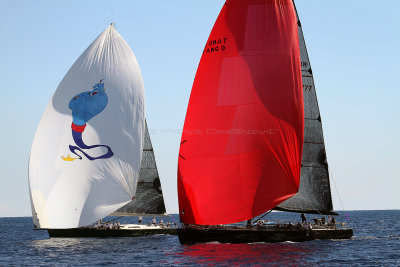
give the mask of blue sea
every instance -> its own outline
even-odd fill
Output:
[[[320,266],[348,266],[352,265],[373,266],[400,266],[400,210],[386,210],[384,211],[353,211],[341,212],[337,220],[343,222],[354,230],[354,238],[347,240],[320,240],[298,243],[289,242],[269,244],[265,243],[249,244],[228,244],[210,243],[190,245],[180,245],[177,236],[156,236],[113,238],[49,238],[46,231],[32,230],[32,219],[28,217],[8,218],[0,218],[0,266]],[[264,219],[282,222],[296,222],[300,220],[299,214],[279,212],[272,212]],[[121,218],[120,222],[129,221],[129,218]],[[312,219],[315,215],[308,215],[308,219]]]

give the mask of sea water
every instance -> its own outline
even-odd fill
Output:
[[[10,218],[0,218],[0,266],[130,266],[239,266],[280,266],[284,265],[301,266],[316,266],[320,265],[331,266],[359,265],[366,266],[400,266],[400,210],[389,210],[387,211],[342,211],[337,218],[337,222],[345,222],[347,227],[353,228],[354,232],[353,238],[346,240],[317,240],[299,243],[289,242],[269,244],[265,243],[249,244],[228,244],[210,243],[190,245],[181,245],[177,236],[154,236],[111,238],[49,238],[46,231],[33,230],[32,219],[28,217]],[[300,215],[292,213],[274,212],[266,216],[264,220],[272,220],[282,223],[290,222],[295,223],[300,220]],[[307,214],[308,220],[321,216]],[[120,218],[121,222],[130,218]],[[165,222],[169,218],[163,218]]]

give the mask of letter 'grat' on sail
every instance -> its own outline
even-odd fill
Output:
[[[145,127],[145,108],[142,76],[134,54],[127,43],[111,24],[93,42],[74,63],[61,82],[47,105],[35,135],[31,151],[29,167],[29,182],[33,220],[36,228],[59,229],[74,228],[91,224],[117,210],[132,200],[135,195],[141,162]]]
[[[186,224],[209,225],[235,223],[253,218],[271,209],[296,194],[299,188],[300,170],[302,158],[304,122],[302,78],[296,14],[292,0],[227,0],[212,30],[201,58],[192,89],[182,134],[178,165],[178,187],[179,209],[181,221]]]

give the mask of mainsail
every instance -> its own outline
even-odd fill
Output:
[[[145,106],[143,83],[139,66],[132,51],[126,42],[111,24],[105,31],[101,33],[76,61],[64,77],[47,106],[38,127],[32,146],[29,167],[29,180],[33,219],[35,227],[57,229],[78,227],[90,224],[110,214],[131,201],[135,194],[142,155],[144,128],[145,130],[144,111]]]
[[[296,14],[291,0],[228,0],[223,7],[213,28],[203,52],[192,89],[182,134],[178,165],[178,186],[179,210],[181,221],[185,223],[205,225],[233,223],[249,219],[265,212],[292,196],[298,191],[303,143],[304,120],[301,69]]]
[[[300,50],[303,84],[304,108],[304,119],[305,120],[303,154],[299,192],[294,196],[279,205],[276,209],[289,211],[326,214],[335,214],[333,211],[329,179],[328,165],[326,156],[324,140],[321,119],[314,82],[313,75],[307,51],[300,20],[297,13],[299,39],[300,43]]]
[[[123,207],[114,212],[112,215],[117,216],[128,216],[165,215],[166,211],[158,172],[155,159],[154,152],[146,121],[145,126],[144,142],[142,158],[139,176],[137,186],[135,198]]]

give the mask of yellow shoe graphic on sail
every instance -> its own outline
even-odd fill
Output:
[[[77,158],[71,158],[69,154],[68,153],[68,157],[61,156],[61,158],[65,161],[74,161],[75,159],[79,159]]]

